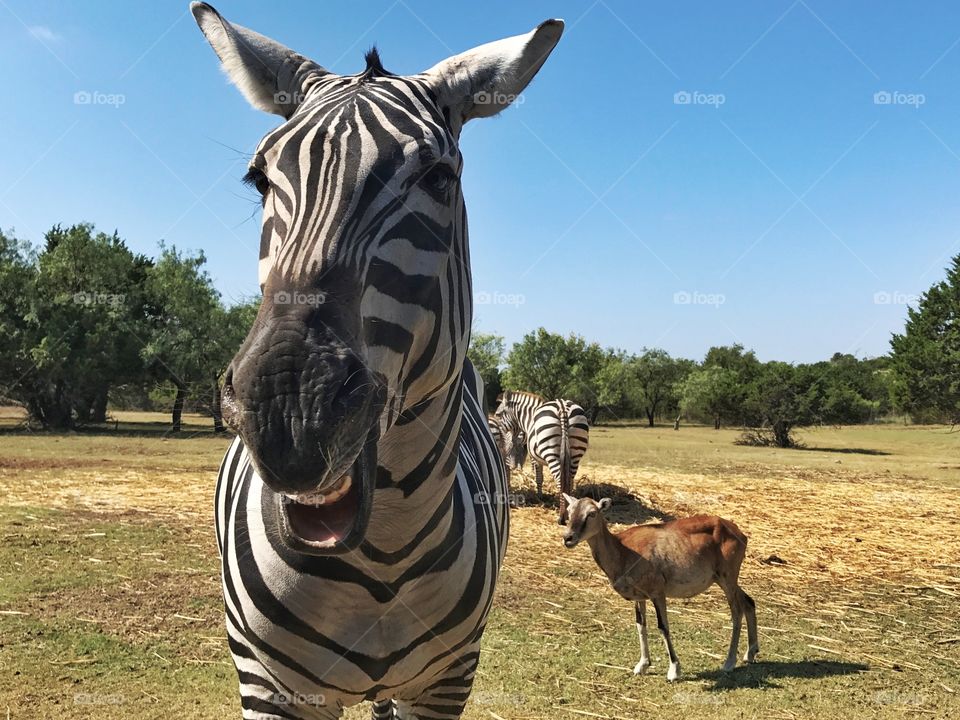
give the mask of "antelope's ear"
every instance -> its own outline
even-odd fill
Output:
[[[275,41],[249,29],[229,23],[211,6],[203,2],[191,2],[190,9],[202,32],[220,59],[224,71],[253,107],[289,119],[298,107],[310,85],[316,78],[329,74],[323,67]]]
[[[577,502],[577,499],[565,493],[562,493],[563,496],[568,506],[571,506]]]
[[[612,504],[611,498],[602,498],[598,504],[599,509],[604,512],[610,508]]]
[[[539,70],[560,39],[564,26],[563,20],[553,19],[542,23],[531,32],[486,44],[446,59],[424,73],[434,88],[442,106],[450,111],[451,122],[460,125],[470,119],[495,115],[515,101]]]

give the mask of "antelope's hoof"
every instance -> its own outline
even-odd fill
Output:
[[[732,672],[736,667],[736,659],[730,659],[725,662],[721,668],[723,672]]]
[[[644,674],[651,664],[650,659],[642,659],[634,666],[633,672],[635,675],[639,675]]]
[[[671,664],[667,674],[667,681],[673,682],[679,680],[680,676],[680,668],[679,664]]]

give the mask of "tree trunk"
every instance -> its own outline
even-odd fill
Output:
[[[680,427],[680,423],[681,417],[682,416],[678,415],[675,421],[673,430],[678,431]]]
[[[720,416],[718,413],[715,417],[714,428],[715,430],[719,430],[721,426],[721,421]]]
[[[598,403],[591,410],[589,422],[591,426],[595,425],[602,408]]]
[[[218,377],[214,377],[213,384],[213,390],[211,408],[211,412],[214,424],[214,433],[225,433],[225,428],[223,424],[221,404],[221,388]]]
[[[652,411],[647,410],[646,413],[647,418],[648,422],[648,426],[652,428],[655,425],[654,420],[654,415],[653,411]]]
[[[94,423],[106,423],[107,419],[107,410],[109,387],[107,384],[98,389],[92,405],[91,416],[90,420]]]
[[[182,414],[186,396],[186,387],[178,382],[176,395],[172,413],[172,432],[177,433],[181,432],[181,424]]]
[[[790,431],[791,427],[788,423],[781,421],[777,421],[772,427],[774,435],[775,444],[781,448],[788,448],[792,446],[792,441],[790,437]]]

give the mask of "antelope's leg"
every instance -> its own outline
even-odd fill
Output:
[[[663,636],[670,662],[667,677],[668,681],[674,681],[678,679],[680,675],[680,667],[679,660],[674,650],[670,636],[667,612],[666,598],[663,596],[650,598],[656,610],[658,626]]]
[[[754,662],[759,651],[758,635],[756,617],[756,605],[752,598],[740,588],[744,611],[746,615],[748,638],[748,647],[744,655],[744,662]]]
[[[723,671],[729,672],[735,669],[737,663],[738,647],[744,611],[744,594],[736,584],[732,587],[723,586],[730,607],[732,630],[730,643],[726,659],[722,667]]]
[[[643,674],[652,662],[650,662],[646,618],[646,600],[640,600],[635,602],[635,609],[636,623],[640,644],[641,654],[640,659],[634,669],[634,674]]]

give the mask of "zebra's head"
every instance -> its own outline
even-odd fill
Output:
[[[503,453],[506,466],[511,470],[523,468],[527,455],[527,436],[513,408],[501,406],[497,411],[496,415],[503,429]]]
[[[464,122],[500,112],[525,88],[558,42],[563,22],[548,20],[527,34],[484,45],[448,59],[415,76],[397,76],[385,71],[375,50],[368,53],[363,73],[343,77],[255,32],[229,23],[206,3],[192,3],[192,12],[230,79],[254,107],[283,117],[282,124],[263,138],[251,159],[246,179],[262,194],[263,210],[259,272],[263,301],[254,325],[226,374],[223,400],[225,420],[240,434],[261,478],[275,494],[281,534],[289,546],[306,553],[324,554],[352,549],[363,539],[370,513],[377,464],[376,444],[403,413],[443,397],[458,379],[466,353],[472,316],[471,286],[465,212],[459,181],[462,162],[457,142]]]

